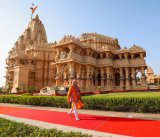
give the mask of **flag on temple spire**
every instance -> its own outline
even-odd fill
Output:
[[[31,11],[31,20],[34,13],[38,6],[34,6],[34,3],[32,3],[32,7],[30,7]]]

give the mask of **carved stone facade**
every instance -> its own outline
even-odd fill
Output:
[[[45,29],[37,14],[37,16],[33,19],[32,19],[24,33],[21,35],[15,45],[9,53],[9,55],[6,61],[7,67],[6,80],[6,84],[12,84],[14,88],[18,87],[35,86],[39,88],[39,89],[44,87],[53,85],[60,86],[67,86],[71,84],[72,79],[76,78],[79,84],[82,91],[95,91],[99,85],[101,90],[102,91],[132,90],[143,90],[147,88],[146,81],[145,70],[147,67],[145,60],[146,53],[144,49],[134,44],[130,49],[125,48],[121,49],[117,39],[95,33],[85,33],[78,37],[70,36],[72,35],[65,36],[57,43],[48,43],[46,34]],[[141,85],[138,85],[136,75],[139,71],[142,75],[141,76]]]

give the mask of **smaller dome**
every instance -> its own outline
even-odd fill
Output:
[[[153,73],[154,75],[153,69],[150,67],[148,67],[147,70],[147,74],[152,74]]]
[[[137,45],[133,45],[129,50],[131,52],[145,52],[145,50],[141,47]]]

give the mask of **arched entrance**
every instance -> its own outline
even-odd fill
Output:
[[[116,72],[115,75],[115,86],[120,86],[120,76],[119,72]]]
[[[101,75],[102,74],[98,73],[98,86],[101,86]]]
[[[142,75],[140,71],[138,69],[136,72],[136,85],[141,85],[141,79]]]

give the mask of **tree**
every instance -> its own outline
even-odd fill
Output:
[[[28,87],[27,90],[28,92],[32,94],[37,88],[34,86],[30,86],[32,87]]]
[[[19,87],[16,88],[17,92],[21,89]]]

